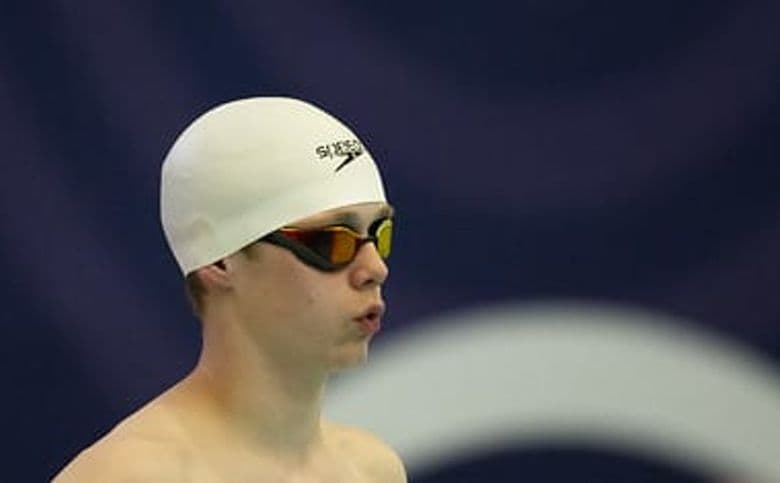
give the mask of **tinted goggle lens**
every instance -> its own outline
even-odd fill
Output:
[[[391,218],[384,218],[374,223],[369,230],[369,236],[363,237],[358,233],[347,227],[341,226],[334,226],[316,230],[304,230],[292,228],[283,228],[265,239],[268,241],[288,248],[303,261],[323,270],[334,270],[342,267],[353,261],[363,243],[373,242],[381,258],[387,259],[391,253],[392,241],[393,222]]]

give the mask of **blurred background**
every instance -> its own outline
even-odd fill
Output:
[[[178,271],[158,221],[159,164],[178,133],[198,114],[226,100],[255,95],[290,95],[314,102],[352,125],[381,165],[398,216],[394,256],[386,293],[390,311],[369,366],[334,383],[334,412],[368,421],[403,454],[415,483],[489,481],[584,481],[679,482],[780,481],[777,464],[780,390],[780,168],[777,163],[780,120],[780,4],[767,0],[614,2],[577,0],[504,2],[262,2],[234,1],[144,2],[0,1],[0,91],[2,316],[3,430],[9,450],[3,481],[45,481],[115,423],[184,375],[195,361],[199,345],[198,322],[189,312]],[[359,414],[350,410],[350,394],[370,409]]]

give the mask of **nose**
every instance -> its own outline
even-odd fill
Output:
[[[376,247],[374,243],[365,243],[360,247],[357,255],[351,266],[350,281],[353,286],[358,289],[370,288],[382,285],[388,276],[389,271],[385,262],[379,255]]]

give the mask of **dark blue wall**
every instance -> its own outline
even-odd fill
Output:
[[[398,234],[389,285],[389,331],[401,331],[426,315],[492,301],[574,298],[630,304],[691,319],[712,330],[744,342],[775,361],[780,361],[780,171],[777,148],[780,129],[780,5],[769,1],[511,2],[512,8],[472,2],[261,2],[68,2],[0,2],[0,200],[2,291],[3,432],[14,451],[4,470],[4,481],[42,481],[112,424],[182,375],[193,364],[198,348],[197,321],[189,314],[177,268],[165,245],[158,219],[158,184],[161,159],[179,131],[200,112],[225,100],[252,95],[284,94],[305,98],[333,111],[355,127],[382,166],[398,216]],[[559,458],[603,462],[603,454],[551,451],[528,452],[517,461],[532,482]],[[615,456],[615,469],[631,466],[629,458]],[[673,481],[660,469],[658,479],[630,481]]]

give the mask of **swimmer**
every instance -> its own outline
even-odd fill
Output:
[[[380,328],[385,308],[381,289],[388,275],[386,260],[390,253],[394,210],[388,203],[378,168],[365,146],[347,126],[319,108],[297,99],[268,97],[234,100],[204,113],[180,134],[162,164],[160,213],[166,239],[181,270],[192,306],[202,325],[202,349],[197,364],[187,376],[113,428],[106,436],[85,449],[52,480],[56,483],[163,482],[406,482],[405,468],[396,452],[370,432],[327,420],[321,412],[327,380],[332,373],[365,362],[370,342]]]

